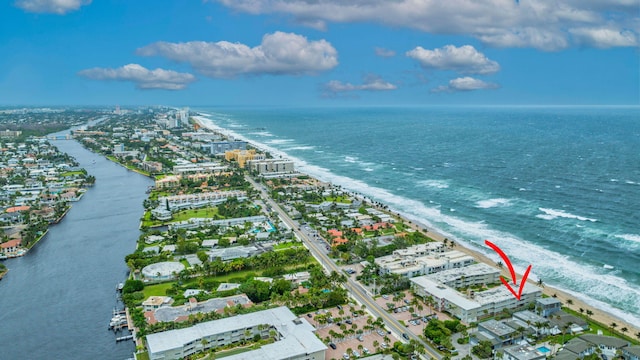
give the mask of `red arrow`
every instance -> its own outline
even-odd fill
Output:
[[[492,248],[495,252],[496,251],[507,265],[510,272],[513,283],[516,287],[518,285],[517,282],[515,271],[510,260],[506,254],[496,245],[492,243],[488,240],[485,240],[485,244]],[[525,272],[523,277],[522,277],[519,289],[517,293],[515,291],[507,281],[503,277],[499,277],[501,281],[518,300],[520,300],[522,292],[526,283],[526,279],[527,279],[532,266],[533,265],[529,265]]]

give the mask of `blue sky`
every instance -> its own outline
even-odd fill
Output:
[[[640,105],[640,0],[393,0],[112,0],[9,0],[0,2],[0,105],[127,105],[150,104],[181,105],[272,105],[317,106],[479,104],[486,105],[578,105],[617,104]]]

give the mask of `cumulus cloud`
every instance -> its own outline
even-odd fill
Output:
[[[71,11],[78,10],[81,6],[90,4],[92,0],[16,0],[15,5],[20,8],[28,12],[39,13],[52,13],[61,15]]]
[[[128,81],[135,83],[137,88],[142,89],[155,89],[178,90],[184,89],[190,83],[197,79],[191,74],[187,73],[182,73],[171,70],[160,69],[150,70],[138,64],[129,64],[118,68],[94,68],[82,70],[78,74],[84,77],[95,80],[105,80]]]
[[[324,94],[328,96],[335,95],[339,93],[358,91],[388,91],[397,89],[397,86],[384,80],[380,77],[376,75],[368,75],[364,80],[362,84],[358,85],[347,82],[343,82],[336,80],[330,81],[324,85]]]
[[[313,74],[332,69],[338,65],[337,50],[326,40],[309,41],[306,37],[292,33],[277,32],[264,35],[261,44],[252,48],[244,44],[224,41],[210,42],[195,41],[181,43],[157,42],[138,49],[137,54],[145,56],[162,56],[174,61],[188,63],[197,71],[207,76],[218,78],[229,78],[241,75],[260,75],[264,74],[281,75],[294,75]]]
[[[497,84],[492,83],[488,83],[484,81],[470,77],[461,77],[449,81],[448,85],[444,86],[440,86],[436,88],[432,89],[432,92],[450,92],[469,91],[487,89],[495,89],[499,87]]]
[[[425,49],[419,46],[412,50],[407,52],[406,55],[418,61],[422,67],[430,69],[447,70],[470,74],[490,74],[499,71],[500,67],[498,63],[489,59],[483,54],[477,51],[473,46],[467,45],[456,47],[453,45],[446,45],[446,46],[432,50]]]
[[[397,54],[396,53],[395,51],[379,47],[376,47],[375,50],[375,54],[380,57],[393,57]]]
[[[474,36],[490,46],[507,47],[530,47],[546,50],[558,50],[574,45],[596,45],[600,47],[621,46],[636,46],[639,29],[637,19],[637,10],[640,6],[640,0],[529,0],[525,1],[503,0],[484,0],[480,1],[458,0],[348,0],[208,0],[221,3],[235,10],[252,14],[281,14],[292,17],[294,22],[307,25],[317,29],[325,29],[328,23],[375,22],[395,27],[408,27],[435,34],[458,34]],[[602,37],[598,42],[573,42],[572,30],[584,28],[617,30],[611,23],[622,29],[629,29],[634,35],[632,44],[628,41],[620,41],[614,37]]]
[[[638,43],[636,36],[633,32],[626,30],[621,31],[608,28],[579,28],[577,29],[572,29],[571,32],[579,43],[589,46],[600,48],[604,48],[624,46],[633,46]]]

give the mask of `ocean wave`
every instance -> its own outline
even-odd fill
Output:
[[[345,156],[344,159],[345,162],[354,163],[356,163],[358,159],[357,157],[347,156]]]
[[[291,146],[293,147],[289,147],[283,148],[284,151],[295,150],[314,150],[315,148],[315,146]],[[315,151],[318,152],[322,152],[320,151]]]
[[[252,135],[256,135],[266,137],[271,137],[275,136],[271,133],[267,131],[261,131],[257,132],[251,132],[248,134]]]
[[[517,271],[522,273],[529,264],[533,265],[532,279],[542,278],[547,283],[567,292],[572,293],[575,297],[633,323],[640,323],[640,316],[631,314],[640,314],[640,288],[613,274],[604,272],[601,267],[577,263],[568,257],[538,245],[533,244],[518,238],[511,234],[492,229],[485,222],[470,222],[457,217],[450,213],[445,214],[437,207],[427,205],[417,200],[394,194],[385,189],[369,185],[363,181],[336,174],[326,168],[308,163],[301,159],[287,155],[282,151],[246,138],[230,130],[221,128],[208,118],[197,117],[203,124],[213,130],[244,140],[251,141],[253,145],[264,151],[268,151],[275,155],[281,155],[294,161],[298,170],[316,178],[341,186],[358,197],[373,199],[387,204],[390,210],[401,214],[415,223],[434,230],[464,246],[483,252],[495,261],[500,261],[499,256],[483,245],[484,239],[489,239],[502,248],[512,260]],[[424,180],[419,183],[423,186],[446,188],[450,186],[443,180]],[[550,209],[545,209],[553,212],[549,215],[557,213],[575,216],[571,214]],[[612,306],[602,300],[610,302],[618,307]]]
[[[511,201],[510,199],[502,198],[493,198],[495,199],[490,199],[478,201],[476,203],[476,207],[481,208],[488,208],[499,207],[497,206],[503,207],[511,205]]]
[[[563,218],[576,219],[582,221],[587,221],[594,222],[598,221],[597,219],[584,217],[582,216],[576,215],[560,210],[551,209],[545,208],[537,208],[545,214],[540,214],[535,217],[537,217],[546,220],[552,220],[558,218]]]
[[[436,188],[441,189],[445,189],[449,187],[449,185],[446,181],[442,180],[435,180],[431,179],[429,180],[422,180],[417,182],[417,185],[420,186]]]
[[[640,235],[636,234],[624,234],[620,235],[615,235],[616,237],[627,241],[636,243],[640,244]]]
[[[274,140],[269,140],[264,143],[275,145],[284,144],[294,142],[294,140],[292,139],[272,139]]]
[[[374,169],[369,167],[364,168],[362,169],[363,171],[372,172],[374,171]]]

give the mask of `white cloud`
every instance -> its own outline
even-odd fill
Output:
[[[499,87],[497,84],[484,82],[484,81],[470,77],[463,77],[450,80],[448,85],[444,86],[440,86],[436,88],[432,89],[432,92],[448,92],[469,91],[487,89],[495,89]]]
[[[453,45],[446,45],[446,46],[432,50],[425,49],[419,46],[412,50],[407,52],[406,55],[418,61],[422,67],[441,70],[448,70],[471,74],[490,74],[499,71],[500,67],[498,63],[489,59],[483,54],[477,51],[473,46],[467,45],[456,47]]]
[[[595,44],[601,47],[616,46],[636,46],[639,30],[637,19],[637,10],[640,6],[640,0],[484,0],[480,1],[460,0],[293,0],[208,0],[218,2],[238,11],[254,14],[284,14],[292,17],[294,22],[320,29],[326,28],[326,23],[375,22],[395,27],[407,27],[434,34],[457,34],[474,36],[490,46],[509,47],[530,47],[546,50],[558,50],[574,45],[585,45],[579,42],[573,42],[572,30],[583,28],[601,28],[613,23],[623,29],[629,29],[634,36],[634,44],[607,36]]]
[[[605,48],[621,46],[633,46],[638,43],[636,36],[633,32],[626,30],[622,31],[609,28],[579,28],[577,29],[572,29],[571,32],[579,43],[589,46],[600,48]]]
[[[93,68],[80,71],[78,74],[87,78],[97,80],[106,80],[129,81],[135,83],[137,88],[144,89],[155,89],[178,90],[184,89],[190,83],[197,79],[191,74],[187,73],[182,73],[171,70],[160,69],[150,70],[138,64],[129,64],[118,68]]]
[[[325,95],[334,95],[338,93],[357,91],[388,91],[397,89],[397,86],[384,80],[376,75],[370,75],[364,78],[363,84],[357,85],[346,82],[347,83],[335,80],[330,81],[324,85],[324,91]]]
[[[20,8],[28,12],[39,13],[53,13],[61,15],[71,11],[78,10],[81,6],[90,4],[92,0],[16,0],[15,5]]]
[[[139,49],[137,53],[144,56],[163,56],[171,60],[179,62],[187,62],[196,70],[207,76],[219,78],[228,78],[240,75],[259,75],[266,74],[279,75],[283,74],[292,75],[313,74],[331,69],[338,65],[337,50],[327,40],[308,41],[306,37],[292,33],[276,32],[264,35],[261,45],[251,48],[244,44],[224,41],[214,42],[207,42],[197,41],[181,43],[157,42]]]
[[[395,51],[379,47],[376,47],[375,50],[375,54],[380,57],[393,57],[397,54],[396,53]]]

